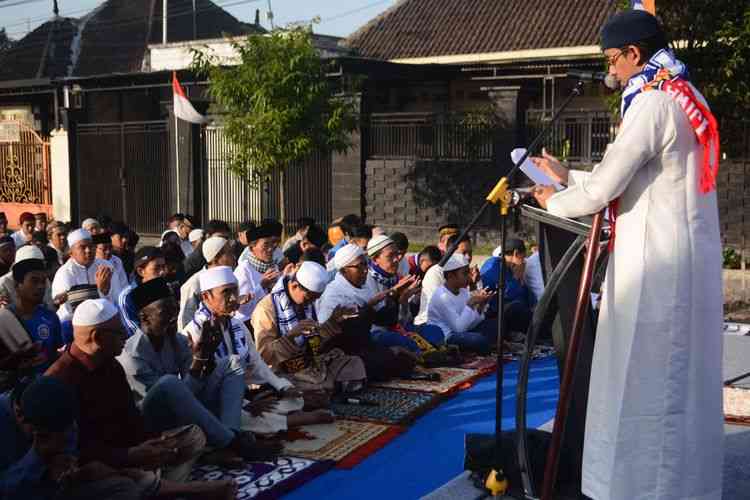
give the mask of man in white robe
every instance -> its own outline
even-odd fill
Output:
[[[68,234],[68,243],[70,250],[70,258],[57,272],[53,280],[51,290],[53,299],[56,304],[60,304],[58,315],[62,321],[72,317],[72,311],[66,297],[67,292],[75,285],[87,284],[96,285],[100,292],[100,296],[112,302],[116,299],[112,296],[112,289],[111,285],[113,273],[113,268],[108,262],[95,258],[95,251],[92,241],[92,235],[84,229],[79,229]]]
[[[568,172],[552,157],[536,158],[536,163],[568,188],[555,194],[553,188],[536,188],[536,198],[553,215],[575,217],[597,213],[619,197],[614,248],[607,269],[592,365],[585,434],[582,493],[596,500],[679,500],[720,500],[722,485],[723,438],[722,390],[722,262],[716,191],[702,192],[699,186],[704,151],[684,110],[667,92],[655,89],[637,94],[626,109],[618,135],[599,165],[590,173],[575,171]],[[658,65],[657,56],[666,45],[664,34],[654,17],[643,11],[625,11],[608,20],[602,32],[602,45],[611,73],[625,86],[648,69],[645,63]],[[697,90],[692,93],[705,103]]]

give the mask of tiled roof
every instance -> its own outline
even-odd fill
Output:
[[[141,70],[143,57],[149,43],[162,43],[162,17],[161,2],[154,0],[108,0],[81,19],[57,18],[43,24],[15,44],[13,48],[0,57],[0,81],[31,79],[44,77],[53,78],[136,72]],[[209,0],[197,0],[197,40],[219,38],[225,35],[238,35],[262,31],[260,27],[242,22]],[[192,0],[170,0],[168,14],[168,42],[193,40]],[[42,58],[46,58],[42,72],[37,74]]]
[[[66,75],[70,58],[70,48],[72,40],[77,30],[77,20],[68,18],[57,18],[57,19],[44,23],[13,45],[11,49],[0,56],[0,81],[45,78],[54,78]]]
[[[401,0],[346,39],[345,43],[361,56],[384,59],[418,58],[462,54],[480,54],[535,49],[597,45],[601,26],[608,16],[616,11],[618,0]]]

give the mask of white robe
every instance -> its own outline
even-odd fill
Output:
[[[704,154],[682,109],[665,92],[653,91],[638,95],[627,112],[617,138],[592,173],[571,172],[568,188],[548,199],[548,211],[558,216],[576,217],[601,211],[610,200],[620,197],[615,247],[608,266],[593,358],[584,448],[583,493],[596,500],[720,500],[722,485],[723,438],[722,390],[722,312],[721,251],[716,191],[701,195],[697,187]]]
[[[421,285],[420,308],[418,313],[414,320],[414,325],[421,325],[426,323],[428,319],[428,308],[433,295],[445,282],[442,268],[438,265],[434,265],[426,272]]]
[[[59,268],[54,277],[51,288],[52,297],[54,298],[61,294],[66,293],[74,286],[86,284],[91,285],[96,285],[96,272],[100,266],[105,266],[113,269],[112,264],[107,261],[100,259],[94,259],[94,262],[87,268],[79,264],[71,257],[64,265]],[[63,321],[72,317],[72,310],[69,303],[65,302],[59,308],[57,312],[59,318]],[[109,293],[105,295],[100,292],[100,296],[115,303],[116,298],[113,294],[113,287],[110,285]],[[114,273],[111,283],[115,280]]]
[[[249,321],[256,306],[268,292],[261,286],[263,275],[252,266],[248,260],[241,260],[234,272],[238,280],[239,294],[240,296],[252,294],[253,298],[248,302],[240,306],[234,317],[240,321],[244,322]]]

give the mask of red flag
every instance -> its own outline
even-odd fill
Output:
[[[177,79],[176,72],[173,72],[173,78],[172,82],[173,92],[173,105],[174,113],[176,117],[188,122],[198,124],[203,124],[208,122],[208,119],[204,116],[197,112],[187,97],[184,90]]]

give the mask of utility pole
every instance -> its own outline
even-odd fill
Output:
[[[268,5],[268,9],[267,16],[269,22],[272,30],[275,29],[274,18],[271,4],[271,0],[267,0]]]
[[[192,0],[192,4],[193,26],[193,40],[197,40],[197,19],[196,4],[196,0]]]
[[[167,43],[167,0],[163,0],[163,5],[162,14],[163,18],[162,27],[163,35],[162,39],[162,43],[165,44]]]
[[[57,0],[53,0],[53,13],[55,17],[58,17],[59,15],[58,1]]]

